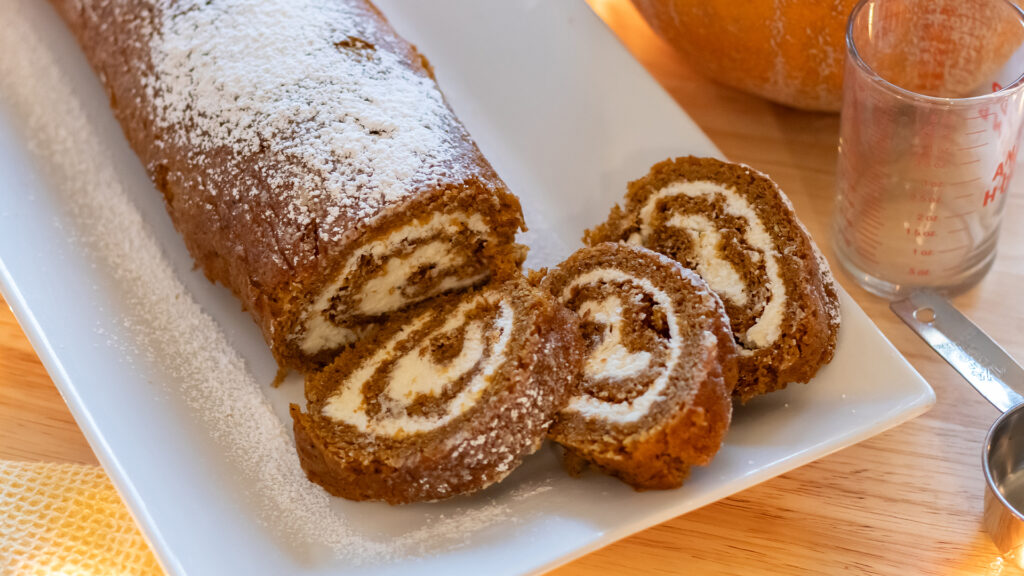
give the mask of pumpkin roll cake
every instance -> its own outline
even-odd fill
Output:
[[[564,407],[575,386],[583,351],[577,319],[550,296],[518,276],[504,283],[494,282],[480,289],[442,297],[397,315],[378,330],[338,356],[326,369],[306,379],[306,412],[293,404],[291,410],[300,461],[309,478],[335,495],[355,500],[382,500],[393,504],[442,499],[482,489],[504,478],[528,455],[539,448],[557,411]]]
[[[706,465],[718,450],[730,422],[732,410],[731,392],[737,376],[737,351],[721,301],[696,274],[671,259],[644,248],[618,243],[604,243],[580,250],[544,277],[541,285],[580,318],[586,353],[578,392],[558,415],[549,436],[564,447],[570,470],[588,462],[640,489],[663,489],[681,486],[693,465]]]
[[[426,59],[396,33],[379,11],[367,0],[51,0],[76,36],[103,84],[124,133],[166,201],[168,211],[192,256],[210,279],[231,288],[258,323],[280,365],[302,369],[317,366],[395,312],[432,297],[484,284],[490,277],[518,269],[526,251],[514,241],[523,224],[520,206],[448,106]]]
[[[744,401],[761,394],[784,388],[789,382],[807,382],[833,356],[840,320],[837,290],[827,263],[796,216],[789,200],[770,178],[746,166],[705,158],[686,157],[657,163],[646,176],[629,184],[624,206],[615,205],[606,223],[586,232],[584,241],[591,245],[620,240],[660,252],[695,270],[723,301],[739,351],[739,381],[733,395]]]

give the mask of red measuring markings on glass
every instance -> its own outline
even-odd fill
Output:
[[[1000,108],[1002,113],[1005,114],[1008,112],[1009,100],[1008,98],[1003,98],[1000,102]],[[992,91],[995,92],[1002,90],[1003,86],[997,82],[992,82]],[[998,127],[997,130],[998,133]]]
[[[980,118],[982,121],[987,122],[991,120],[992,128],[998,135],[1001,131],[1002,124],[1000,110],[994,109],[987,105],[979,107],[977,118]],[[1004,100],[1001,104],[1005,112],[1007,101]]]
[[[985,122],[991,120],[991,125],[996,134],[1000,134],[1002,126],[1002,119],[1008,112],[1010,103],[1009,98],[1002,98],[999,102],[998,108],[994,108],[987,105],[981,106],[976,117]],[[1001,90],[1002,86],[997,83],[993,83],[993,92]]]
[[[941,202],[941,196],[938,191],[939,187],[935,187],[930,190],[927,190],[912,192],[910,197],[912,201],[924,204],[937,204]]]
[[[941,196],[946,184],[943,181],[923,179],[918,182],[918,186],[909,195],[909,199],[915,203],[933,205],[940,203],[942,196]]]
[[[1006,193],[1012,176],[1016,159],[1018,145],[1014,145],[1008,152],[1004,160],[999,163],[991,180],[993,186],[986,190],[983,197],[983,207],[996,200],[998,196]]]
[[[932,238],[936,236],[936,231],[929,229],[926,225],[925,227],[917,226],[906,226],[906,235],[917,238]]]

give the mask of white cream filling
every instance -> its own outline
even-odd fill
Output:
[[[749,299],[744,282],[732,263],[722,257],[718,249],[722,237],[717,227],[706,216],[691,214],[675,214],[668,220],[668,225],[684,229],[688,232],[698,248],[697,272],[716,293],[740,306],[746,305]]]
[[[484,353],[483,328],[481,322],[474,322],[466,325],[462,348],[456,357],[446,364],[436,364],[426,346],[421,346],[412,352],[403,356],[393,365],[390,377],[390,383],[384,392],[387,397],[399,404],[411,404],[419,395],[437,396],[445,386],[471,369]],[[450,321],[441,331],[453,328]]]
[[[660,200],[677,195],[686,195],[692,197],[722,197],[727,212],[731,215],[742,218],[748,223],[743,235],[747,243],[764,254],[768,284],[769,296],[762,314],[740,339],[747,347],[761,348],[771,345],[780,335],[787,297],[784,283],[781,277],[774,242],[749,202],[733,188],[711,181],[676,181],[651,196],[640,212],[641,224],[640,233],[630,238],[630,243],[641,244],[653,231],[651,221]],[[746,288],[742,283],[741,276],[730,263],[721,258],[713,248],[718,243],[711,244],[713,257],[709,258],[704,248],[705,228],[715,228],[706,217],[701,217],[706,223],[699,223],[689,215],[672,216],[668,224],[690,230],[691,235],[695,230],[701,234],[697,270],[715,292],[739,306],[745,305],[747,301]],[[732,270],[732,274],[722,271],[726,265]],[[709,270],[709,275],[705,276],[702,268]],[[735,296],[738,292],[743,294],[741,300]],[[709,244],[712,237],[707,236]]]
[[[449,249],[449,243],[445,240],[437,240],[416,247],[413,252],[400,259],[392,258],[386,261],[383,274],[372,278],[366,282],[355,309],[362,315],[378,315],[399,308],[410,301],[403,294],[401,288],[408,277],[424,266],[432,264],[444,268],[463,263]],[[455,279],[447,277],[443,280],[453,287],[468,286],[465,279]]]
[[[627,378],[639,374],[650,365],[651,354],[645,351],[631,352],[624,346],[622,336],[622,301],[616,296],[610,296],[599,301],[587,301],[580,307],[579,314],[581,318],[588,318],[606,326],[607,333],[598,346],[589,355],[584,365],[584,375],[593,380],[601,378]]]
[[[508,344],[512,333],[514,311],[507,302],[500,302],[498,315],[489,329],[477,320],[466,327],[463,347],[458,356],[445,364],[437,364],[430,355],[429,344],[432,336],[454,331],[466,322],[466,313],[480,301],[475,299],[461,305],[435,333],[423,337],[419,345],[392,365],[386,388],[380,398],[382,413],[371,419],[367,415],[363,387],[383,363],[390,359],[398,345],[421,327],[431,314],[422,315],[401,330],[353,373],[325,403],[322,413],[325,417],[354,426],[362,432],[386,436],[424,432],[441,427],[474,406],[490,383],[495,372],[506,360]],[[436,396],[476,366],[485,354],[487,330],[500,332],[490,348],[487,362],[451,401],[443,414],[428,417],[407,415],[406,408],[423,395]]]
[[[621,403],[607,402],[586,394],[573,397],[565,410],[579,413],[583,416],[618,423],[630,423],[638,420],[650,411],[653,405],[662,399],[670,377],[679,361],[681,353],[681,337],[672,300],[667,293],[653,285],[649,280],[630,275],[620,270],[608,268],[603,268],[590,271],[576,278],[566,286],[560,297],[563,302],[568,301],[574,288],[583,285],[617,283],[633,283],[652,297],[656,304],[662,307],[669,324],[668,358],[663,371],[643,393],[630,401]],[[609,349],[614,354],[618,353],[616,346],[621,347],[621,342],[604,344],[611,338],[607,338],[591,352],[586,361],[586,366],[594,366],[595,372],[586,374],[591,379],[616,377],[613,369],[606,373],[599,370],[602,359],[600,355]],[[615,367],[613,360],[613,368],[630,367],[623,370],[631,375],[634,366],[630,361]],[[580,311],[592,304],[590,300],[580,305]],[[597,302],[596,307],[603,308],[605,304]],[[615,315],[621,323],[621,313]],[[617,306],[621,311],[621,300]],[[607,298],[606,303],[613,298]]]
[[[300,346],[303,352],[310,355],[326,350],[346,345],[357,340],[359,335],[354,330],[336,325],[325,318],[322,313],[315,313],[307,318],[305,325],[305,332]]]
[[[425,265],[435,264],[440,268],[456,268],[466,261],[451,251],[448,243],[440,240],[418,246],[408,255],[388,258],[404,245],[412,244],[435,235],[455,234],[463,225],[482,236],[488,235],[489,228],[481,215],[460,212],[451,214],[435,213],[427,223],[409,224],[393,232],[384,239],[363,245],[351,255],[342,271],[333,282],[324,289],[306,312],[303,324],[300,347],[304,353],[311,354],[344,345],[356,340],[358,335],[351,329],[339,326],[329,321],[323,313],[330,308],[332,297],[337,294],[347,279],[357,268],[361,259],[368,255],[376,261],[383,261],[384,273],[368,280],[355,297],[356,313],[367,315],[380,315],[398,309],[414,301],[403,293],[402,286]],[[486,272],[472,277],[447,276],[441,279],[435,289],[418,296],[417,301],[446,291],[464,288],[475,284],[486,277]]]

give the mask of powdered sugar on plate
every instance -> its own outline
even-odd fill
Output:
[[[260,505],[260,521],[304,543],[319,542],[350,563],[379,563],[395,557],[434,552],[463,543],[466,534],[509,519],[509,507],[493,498],[475,500],[473,506],[459,507],[454,514],[440,515],[398,537],[369,536],[338,511],[337,502],[306,478],[300,467],[293,440],[240,356],[213,318],[206,314],[181,282],[150,229],[124,189],[123,181],[50,49],[32,30],[32,23],[18,1],[0,0],[0,101],[20,116],[26,140],[52,179],[54,193],[69,212],[75,240],[119,287],[122,301],[120,322],[130,330],[133,341],[114,343],[158,366],[173,378],[156,386],[181,396],[230,460],[257,487],[251,495]],[[523,487],[511,496],[513,500],[544,491],[545,487]]]

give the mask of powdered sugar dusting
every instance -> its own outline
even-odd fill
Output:
[[[167,135],[189,153],[192,164],[214,171],[214,185],[237,198],[262,193],[239,177],[254,163],[274,196],[286,199],[286,217],[299,227],[315,221],[321,238],[335,241],[347,231],[347,220],[371,218],[383,208],[425,187],[459,181],[470,176],[455,159],[468,140],[431,77],[406,63],[409,54],[390,29],[369,16],[364,2],[329,0],[222,0],[158,1],[158,26],[151,50],[153,76],[145,79],[157,111],[157,121]],[[232,157],[206,161],[213,151],[229,148]]]
[[[121,343],[129,354],[138,354],[170,377],[162,385],[171,396],[181,396],[229,460],[255,489],[249,496],[260,503],[260,521],[303,543],[323,544],[352,564],[375,563],[424,550],[436,551],[465,542],[468,528],[459,521],[439,521],[392,538],[378,534],[368,535],[335,509],[338,502],[307,480],[301,468],[290,436],[238,354],[215,321],[200,308],[176,275],[145,221],[125,192],[120,174],[46,43],[33,32],[33,24],[22,3],[12,0],[0,0],[0,98],[21,120],[32,149],[52,179],[54,193],[68,211],[75,240],[118,286],[120,322],[128,328],[133,341]],[[493,501],[460,512],[452,518],[465,518],[473,530],[508,520],[509,506]]]

